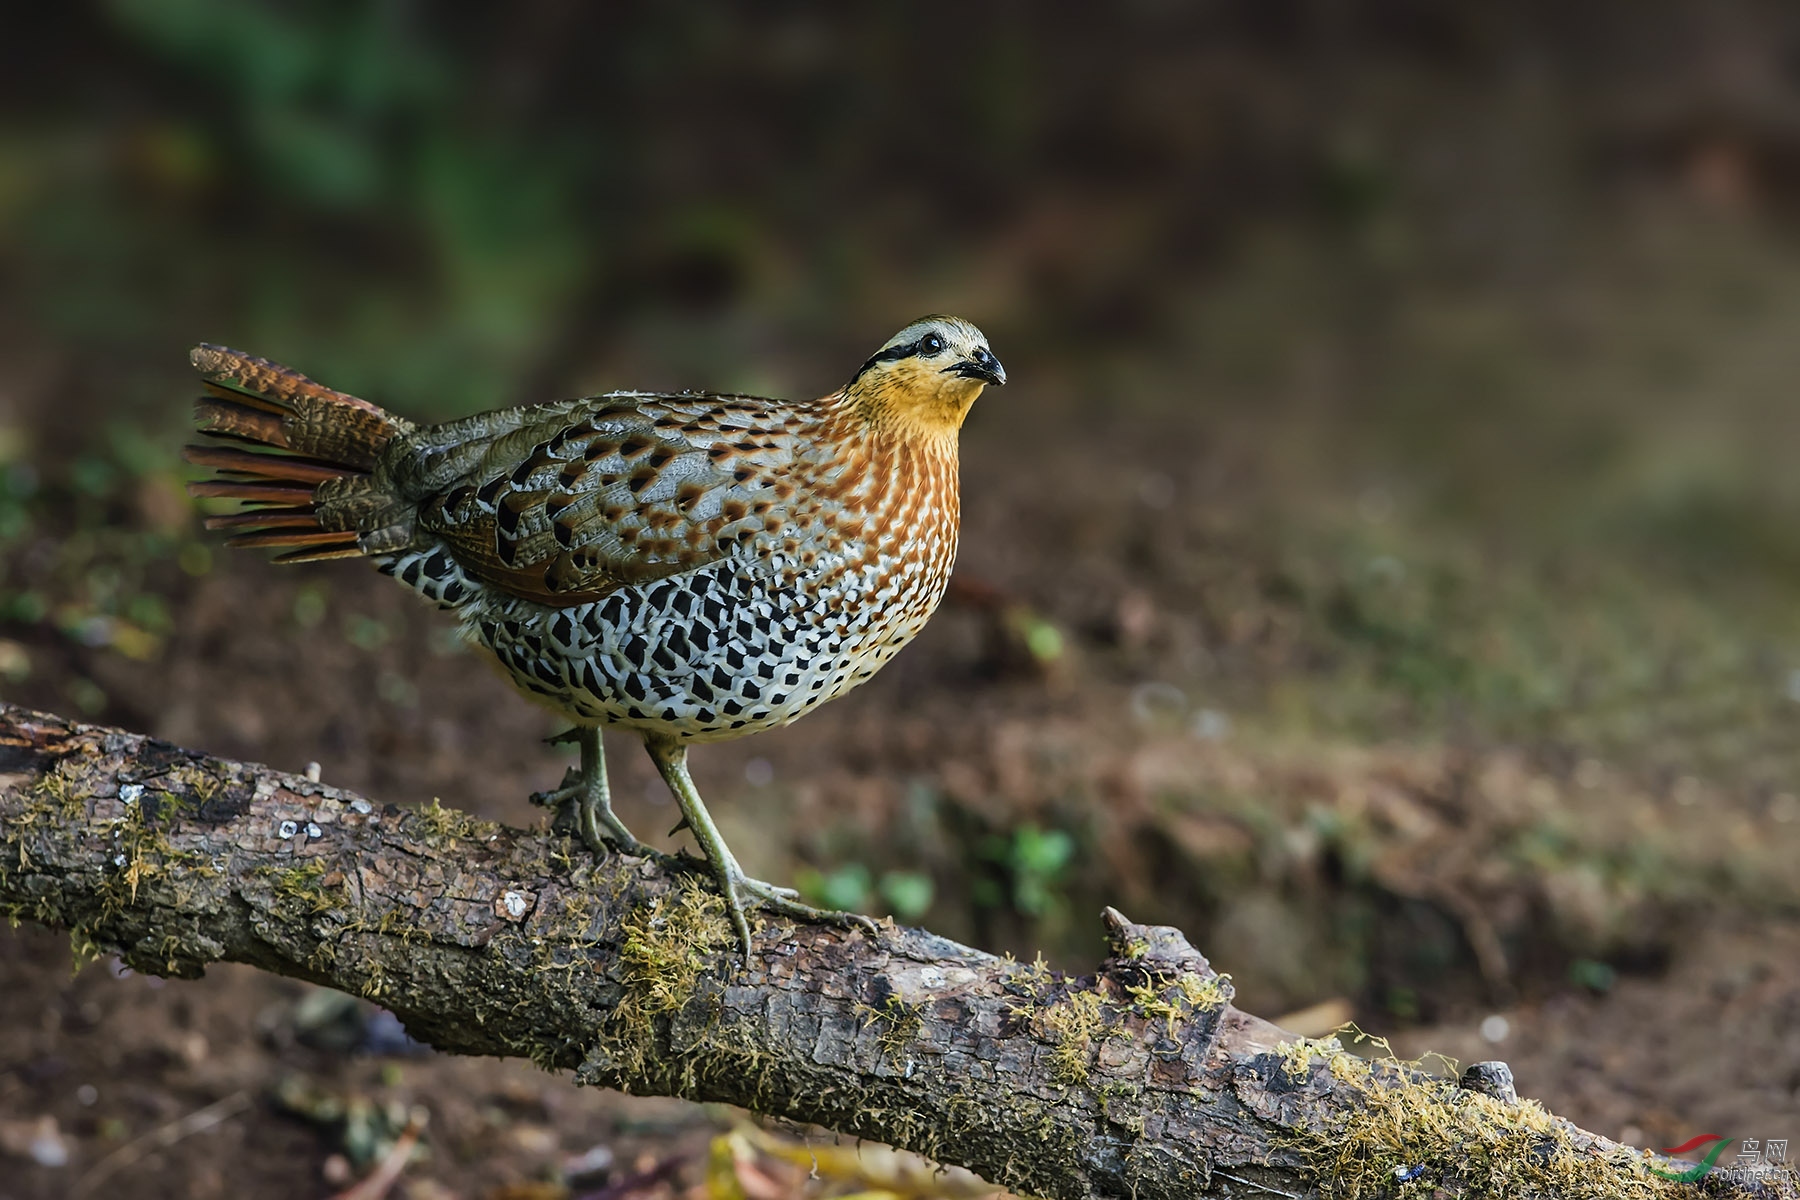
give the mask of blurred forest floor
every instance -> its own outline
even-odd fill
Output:
[[[448,623],[357,563],[284,570],[220,550],[181,491],[191,342],[228,341],[421,419],[618,386],[824,394],[905,320],[946,309],[983,325],[1014,381],[978,404],[964,438],[965,534],[954,597],[917,643],[869,685],[791,728],[696,754],[696,777],[739,856],[761,877],[1079,973],[1098,961],[1100,905],[1182,927],[1237,984],[1242,1006],[1320,1034],[1348,1017],[1405,1051],[1510,1060],[1522,1091],[1582,1124],[1644,1146],[1800,1131],[1800,408],[1800,92],[1797,18],[1779,5],[1591,4],[1579,17],[1525,6],[1224,7],[1188,15],[1142,5],[1112,26],[983,12],[949,45],[894,6],[755,22],[722,6],[627,17],[528,3],[500,28],[464,14],[427,29],[396,7],[117,3],[36,13],[0,62],[0,695],[325,778],[388,802],[442,802],[516,824],[543,819],[523,798],[561,774],[554,724],[450,637]],[[561,1197],[679,1156],[678,1171],[637,1194],[784,1195],[869,1187],[835,1159],[811,1182],[725,1113],[576,1090],[525,1065],[423,1056],[374,1008],[240,969],[169,983],[71,963],[67,941],[24,927],[0,939],[0,1152],[22,1158],[0,1197],[62,1196],[109,1154],[219,1099],[247,1098],[213,1129],[141,1159],[105,1186],[126,1195],[318,1197],[380,1155],[414,1104],[432,1115],[403,1195]],[[626,821],[650,829],[675,815],[647,760],[615,738],[613,775]],[[955,1181],[880,1179],[905,1195],[951,1194]],[[914,77],[928,49],[943,80]]]

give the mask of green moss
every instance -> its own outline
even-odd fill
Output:
[[[336,965],[338,954],[338,947],[336,942],[329,940],[322,940],[317,943],[307,959],[307,967],[322,974],[329,972]]]
[[[141,797],[137,802],[126,805],[124,815],[113,822],[113,831],[118,843],[119,871],[104,882],[101,888],[101,920],[105,921],[136,902],[140,888],[169,874],[173,867],[180,866],[187,870],[211,872],[212,868],[198,852],[175,849],[160,824],[151,818]]]
[[[164,970],[166,975],[173,976],[178,975],[178,965],[181,959],[182,941],[178,935],[172,933],[164,935],[159,944],[159,950],[164,962]]]
[[[1360,1065],[1362,1061],[1348,1054],[1336,1038],[1314,1039],[1300,1037],[1278,1043],[1276,1052],[1280,1059],[1283,1072],[1290,1080],[1299,1081],[1307,1076],[1315,1059],[1324,1060],[1328,1069],[1337,1074],[1336,1063],[1347,1058],[1352,1063]]]
[[[77,786],[65,773],[66,763],[60,760],[51,770],[40,776],[31,789],[34,796],[41,797],[46,805],[28,807],[27,813],[40,819],[47,815],[53,815],[65,821],[74,821],[83,816],[85,801],[89,794]]]
[[[1507,1103],[1459,1087],[1454,1080],[1422,1073],[1416,1064],[1386,1059],[1371,1063],[1346,1053],[1334,1038],[1323,1043],[1302,1039],[1279,1046],[1284,1074],[1302,1079],[1320,1057],[1335,1080],[1355,1097],[1353,1105],[1326,1125],[1281,1140],[1285,1148],[1299,1151],[1322,1196],[1350,1199],[1395,1195],[1401,1174],[1412,1176],[1422,1196],[1441,1184],[1454,1194],[1480,1196],[1551,1196],[1576,1200],[1646,1200],[1678,1194],[1676,1188],[1648,1172],[1649,1155],[1623,1146],[1602,1154],[1581,1151],[1569,1140],[1568,1127],[1531,1100]]]
[[[1096,1041],[1103,1037],[1108,1028],[1104,1013],[1105,1003],[1097,991],[1071,991],[1057,1002],[1035,1012],[1039,1031],[1052,1043],[1052,1078],[1062,1084],[1083,1084],[1088,1079]]]
[[[1132,937],[1122,948],[1122,957],[1128,960],[1134,960],[1141,959],[1149,951],[1151,944],[1147,938],[1141,937]]]
[[[1138,1085],[1126,1083],[1112,1083],[1103,1086],[1097,1090],[1101,1113],[1105,1119],[1128,1130],[1135,1135],[1142,1135],[1145,1119],[1141,1104],[1142,1088]],[[1124,1104],[1123,1114],[1113,1112],[1115,1104]]]
[[[699,977],[716,958],[718,950],[734,941],[722,898],[691,880],[685,880],[673,891],[632,912],[623,923],[624,942],[620,954],[627,988],[647,1014],[671,1013],[683,1009],[694,994]]]
[[[211,801],[217,794],[221,785],[216,777],[196,766],[181,766],[170,771],[168,778],[184,787],[192,799],[186,803],[193,808],[197,808]]]
[[[380,1000],[392,990],[392,983],[388,976],[385,965],[379,957],[371,957],[370,962],[370,970],[359,989],[361,996],[371,1000]]]
[[[27,842],[29,833],[38,827],[78,825],[86,819],[85,802],[89,794],[64,774],[65,763],[59,761],[51,770],[38,777],[30,789],[30,799],[7,824],[19,870],[30,870],[31,863]]]
[[[1150,1020],[1165,1020],[1169,1038],[1175,1037],[1179,1022],[1195,1014],[1215,1011],[1223,1007],[1231,998],[1226,986],[1230,979],[1229,975],[1202,976],[1192,973],[1183,973],[1174,979],[1160,984],[1148,983],[1127,987],[1126,992],[1136,1007]]]
[[[856,1011],[864,1017],[864,1029],[879,1024],[878,1042],[883,1052],[892,1059],[902,1057],[908,1043],[917,1037],[923,1026],[922,1005],[906,1003],[900,996],[890,994],[882,1008],[859,1004]]]
[[[1010,952],[1005,955],[1004,960],[1006,977],[1011,981],[1020,981],[1034,989],[1045,989],[1053,980],[1053,974],[1040,950],[1030,964],[1020,963]]]
[[[1209,1012],[1221,1008],[1230,1001],[1231,995],[1226,989],[1231,977],[1228,973],[1204,976],[1189,973],[1181,976],[1175,981],[1175,986],[1187,1004],[1199,1011]]]
[[[498,834],[500,827],[495,823],[483,820],[463,811],[444,807],[435,796],[429,805],[420,806],[412,819],[412,826],[427,843],[453,838],[485,841]]]
[[[177,791],[159,790],[149,795],[154,801],[153,807],[158,821],[169,822],[192,815],[198,808],[201,802],[195,797]]]
[[[86,928],[78,926],[70,929],[71,975],[76,975],[88,965],[100,959],[103,955],[103,951]]]
[[[291,868],[261,867],[257,872],[273,878],[273,889],[276,895],[315,915],[343,907],[351,900],[347,881],[341,871],[332,870],[322,859],[308,859]]]
[[[563,894],[561,904],[564,916],[572,922],[577,934],[585,934],[592,921],[594,910],[594,902],[591,894],[587,890],[575,889]]]
[[[756,1045],[718,1028],[718,1007],[692,1008],[706,974],[736,942],[722,899],[694,878],[683,878],[671,891],[635,908],[623,920],[619,964],[623,995],[606,1018],[599,1037],[586,1049],[589,1068],[606,1074],[609,1085],[628,1087],[636,1080],[653,1079],[676,1094],[691,1094],[702,1074],[732,1075],[741,1078],[757,1076],[759,1051]],[[658,1048],[660,1022],[685,1011],[687,1021],[698,1023],[696,1040],[689,1051],[672,1060]]]

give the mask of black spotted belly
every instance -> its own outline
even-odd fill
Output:
[[[470,615],[470,632],[493,651],[519,686],[579,719],[689,740],[729,738],[791,721],[874,671],[858,648],[867,643],[867,618],[856,620],[799,586],[778,587],[734,562],[638,587],[626,588],[591,604],[557,608],[508,598],[484,605]]]

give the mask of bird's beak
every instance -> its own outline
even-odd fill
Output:
[[[961,377],[975,379],[994,386],[1003,386],[1006,382],[1006,375],[1003,366],[989,351],[980,350],[972,358],[959,361],[944,370],[948,373],[952,373]]]

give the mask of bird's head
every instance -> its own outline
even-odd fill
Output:
[[[846,389],[846,397],[863,411],[872,422],[915,436],[954,437],[976,398],[987,384],[1004,385],[1006,372],[990,350],[986,336],[971,323],[951,316],[929,316],[913,322],[894,336],[865,362]]]

